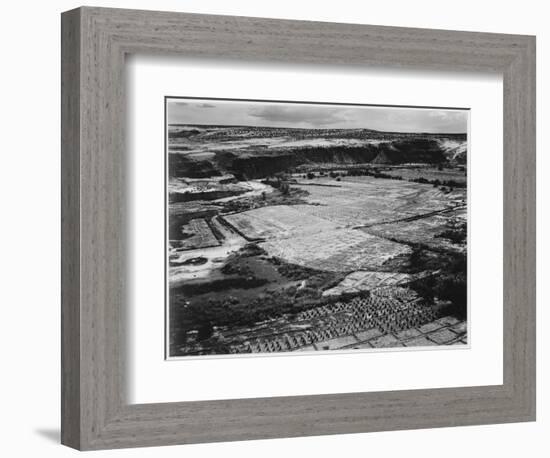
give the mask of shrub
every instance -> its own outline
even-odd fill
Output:
[[[437,258],[431,257],[420,248],[415,246],[410,257],[410,263],[414,270],[418,271],[438,268],[439,272],[437,274],[414,281],[411,286],[416,292],[428,302],[433,302],[436,297],[445,301],[451,301],[447,312],[461,319],[466,318],[467,308],[467,259],[465,254],[459,253],[441,253]]]

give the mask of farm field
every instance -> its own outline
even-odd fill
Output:
[[[398,221],[386,224],[375,225],[361,229],[367,233],[373,235],[390,239],[401,243],[421,245],[429,248],[455,251],[462,252],[465,250],[466,234],[465,223],[467,215],[465,207],[460,207],[459,209],[410,221]],[[454,230],[449,228],[456,228],[455,231],[461,231],[462,235],[459,240],[453,237],[449,238],[444,236],[445,233]]]
[[[381,268],[387,260],[410,253],[410,248],[405,245],[396,243],[358,230],[346,229],[332,229],[321,231],[315,234],[310,231],[303,233],[297,233],[285,238],[273,238],[259,244],[268,254],[282,259],[287,262],[315,269],[342,272]]]
[[[226,215],[222,218],[236,230],[249,240],[262,240],[290,238],[300,234],[307,235],[311,235],[328,230],[333,230],[338,227],[332,222],[300,211],[300,205],[290,206],[272,206],[255,209],[235,214]]]
[[[208,223],[203,219],[193,219],[186,225],[182,227],[182,234],[186,236],[177,243],[176,241],[172,242],[179,248],[184,250],[205,248],[219,245],[220,243],[218,239],[214,235]]]
[[[446,193],[431,185],[375,178],[367,176],[363,177],[344,177],[339,181],[323,178],[315,181],[328,186],[311,185],[299,182],[295,185],[302,189],[306,189],[310,193],[305,199],[309,206],[300,206],[299,210],[348,227],[355,227],[371,225],[394,221],[447,210],[464,204],[466,196],[463,189],[459,189]]]
[[[410,180],[422,178],[432,181],[438,180],[443,183],[451,181],[455,182],[461,186],[466,186],[467,179],[465,170],[455,168],[447,169],[441,169],[430,167],[390,167],[381,169],[382,172],[395,177],[401,177],[406,180]]]
[[[381,288],[373,290],[373,295],[367,299],[359,298],[320,307],[303,312],[257,323],[253,326],[235,327],[219,327],[216,331],[215,339],[223,342],[229,354],[265,352],[266,353],[298,351],[340,350],[369,349],[399,347],[447,345],[463,345],[467,343],[467,329],[466,322],[436,309],[426,306],[414,292],[406,288],[397,287],[390,290]],[[198,350],[192,341],[185,349],[189,354]]]
[[[362,291],[368,291],[386,286],[394,286],[405,285],[417,279],[426,275],[426,273],[420,273],[415,275],[403,273],[395,272],[367,271],[358,270],[353,272],[348,275],[338,284],[332,288],[328,289],[323,292],[323,296],[338,296],[345,293],[352,293]]]

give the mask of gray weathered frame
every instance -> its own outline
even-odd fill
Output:
[[[220,16],[83,7],[62,14],[62,443],[81,450],[346,433],[526,421],[535,420],[535,37],[527,36]],[[504,86],[504,385],[420,390],[137,405],[128,405],[125,395],[125,284],[126,278],[125,213],[125,113],[124,60],[127,53],[155,53],[278,62],[348,65],[376,65],[503,73]]]

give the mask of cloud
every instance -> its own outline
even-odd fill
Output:
[[[169,102],[176,106],[183,106],[201,108],[216,108],[216,105],[210,103],[186,102],[178,101]]]
[[[168,103],[168,123],[219,125],[239,125],[306,128],[310,129],[323,128],[363,128],[395,132],[441,132],[445,133],[460,132],[467,132],[469,111],[431,108],[406,108],[375,106],[364,106],[294,103],[266,102],[201,99],[176,99]]]

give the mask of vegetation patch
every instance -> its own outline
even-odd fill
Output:
[[[290,186],[283,192],[279,188],[270,193],[264,193],[260,196],[246,197],[221,203],[222,207],[221,213],[224,214],[238,213],[258,208],[270,206],[307,204],[306,198],[310,193],[306,190]]]
[[[435,237],[447,239],[453,243],[460,245],[466,243],[467,233],[466,223],[463,222],[456,225],[452,225],[441,233],[436,235]]]
[[[434,254],[422,249],[416,248],[411,255],[411,269],[416,271],[429,270],[434,271],[434,274],[417,280],[411,283],[410,287],[414,290],[429,303],[437,301],[448,301],[447,312],[460,319],[465,319],[467,314],[467,257],[465,253],[456,253],[450,252]]]

